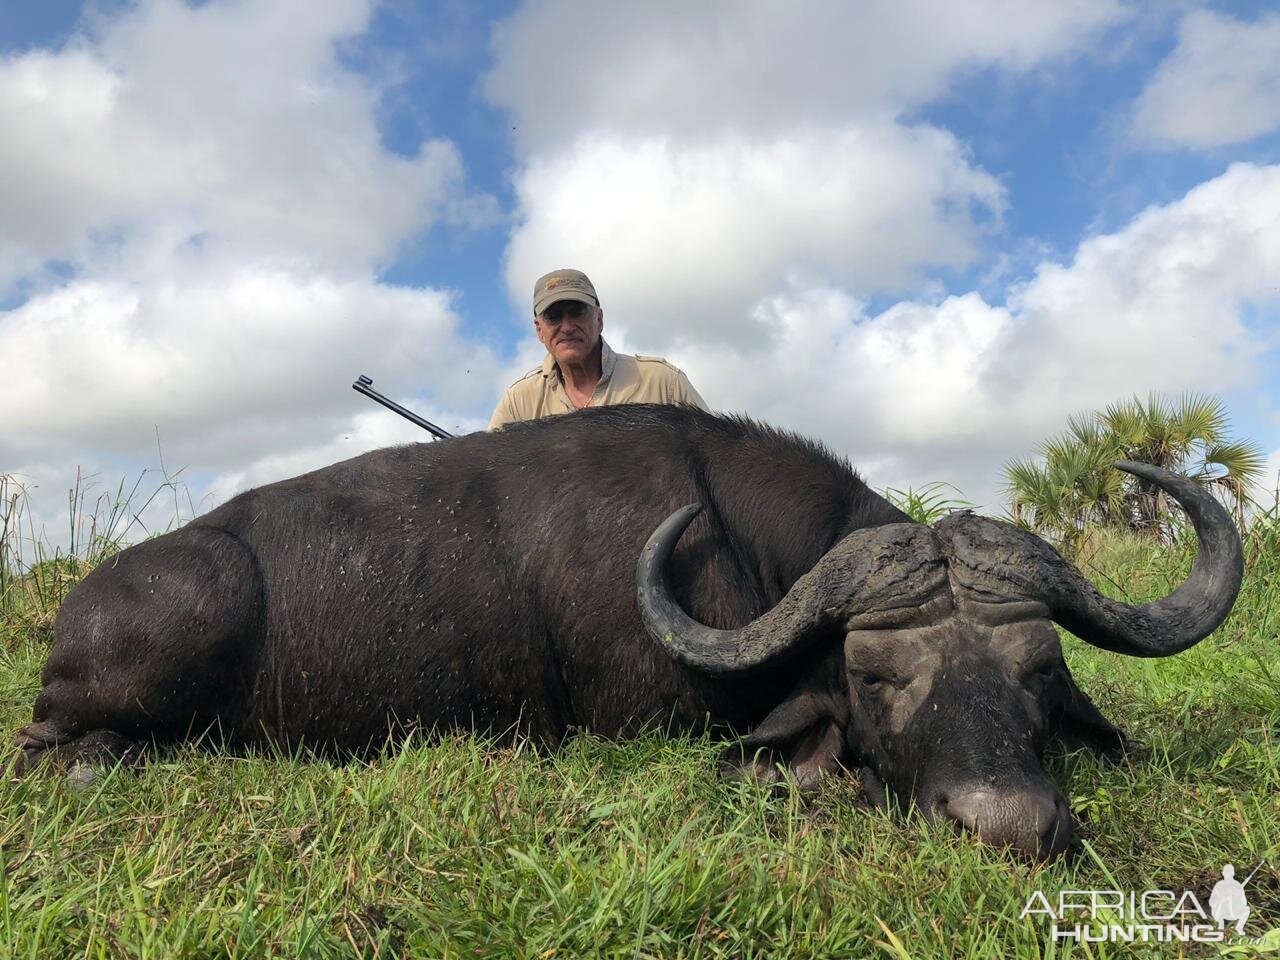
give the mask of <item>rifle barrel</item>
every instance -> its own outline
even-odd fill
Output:
[[[372,387],[373,380],[362,374],[352,384],[353,389],[375,401],[431,433],[438,439],[450,439],[453,435],[383,395]]]

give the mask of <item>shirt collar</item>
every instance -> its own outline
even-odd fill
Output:
[[[616,365],[617,355],[601,336],[601,364],[602,368],[601,383],[609,381]],[[542,374],[544,378],[555,375],[557,382],[559,379],[556,361],[549,351],[542,362]]]

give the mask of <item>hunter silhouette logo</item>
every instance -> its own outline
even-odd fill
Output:
[[[1072,940],[1091,943],[1176,942],[1223,942],[1234,943],[1261,942],[1261,938],[1245,937],[1245,924],[1251,913],[1245,888],[1264,864],[1264,859],[1241,881],[1236,880],[1234,864],[1227,863],[1221,869],[1222,876],[1210,893],[1207,911],[1193,891],[1185,890],[1178,894],[1171,890],[1122,891],[1118,890],[1060,890],[1055,903],[1040,890],[1033,891],[1019,917],[1039,916],[1052,921],[1051,934],[1053,941]],[[1234,934],[1226,929],[1228,923],[1234,924]]]
[[[1245,922],[1249,916],[1250,910],[1243,887],[1253,878],[1261,864],[1250,873],[1243,883],[1234,880],[1234,866],[1228,862],[1222,869],[1223,879],[1216,884],[1211,893],[1209,902],[1213,919],[1217,921],[1220,928],[1224,927],[1227,922],[1236,921],[1236,932],[1243,935]]]

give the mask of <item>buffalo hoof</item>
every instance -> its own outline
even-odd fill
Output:
[[[99,780],[101,775],[96,767],[84,763],[74,763],[65,775],[65,782],[69,788],[76,792],[83,792],[92,786]]]
[[[53,737],[43,740],[38,736],[42,732],[37,724],[31,724],[19,734],[18,745],[23,749],[9,770],[12,777],[21,777],[36,769],[64,773],[68,784],[79,790],[88,786],[99,774],[119,764],[128,768],[134,768],[142,757],[143,744],[108,730],[95,730],[74,739],[63,740]]]

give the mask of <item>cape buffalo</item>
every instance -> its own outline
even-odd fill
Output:
[[[435,443],[388,448],[242,494],[175,532],[131,547],[99,566],[74,589],[60,611],[32,722],[18,735],[28,763],[45,753],[71,765],[213,730],[232,743],[302,744],[343,753],[363,751],[410,727],[519,730],[554,744],[576,727],[622,737],[654,721],[675,730],[746,734],[727,754],[734,770],[768,782],[787,770],[802,787],[849,767],[932,816],[1039,857],[1061,852],[1071,838],[1070,813],[1040,761],[1050,738],[1103,751],[1120,750],[1125,740],[1077,687],[1067,669],[1052,620],[1094,645],[1134,656],[1166,656],[1191,646],[1223,622],[1240,587],[1243,553],[1229,515],[1197,485],[1151,466],[1119,464],[1175,496],[1193,520],[1201,548],[1189,580],[1164,600],[1137,608],[1102,598],[1051,546],[1009,524],[961,512],[930,527],[913,523],[821,445],[753,422],[684,408],[635,405],[591,410]]]

